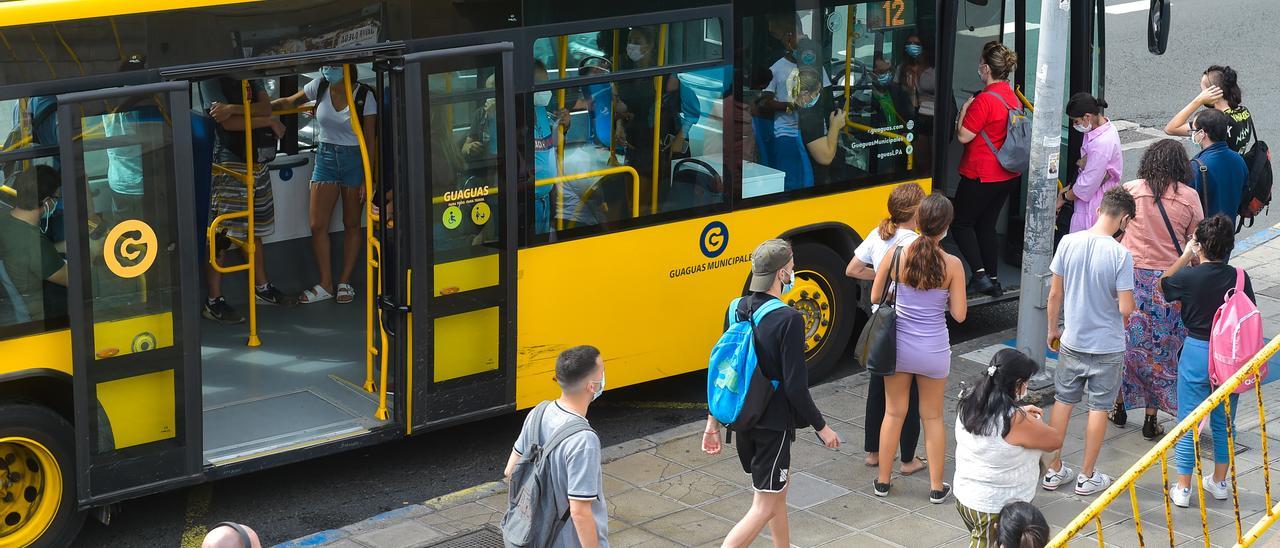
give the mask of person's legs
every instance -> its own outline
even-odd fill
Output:
[[[724,540],[722,546],[728,548],[747,547],[759,536],[766,524],[771,524],[777,514],[782,512],[785,521],[786,504],[785,499],[786,495],[785,491],[773,493],[760,491],[755,491],[752,505],[745,516],[734,526]]]
[[[983,184],[976,180],[961,177],[957,187],[955,198],[955,214],[951,229],[951,233],[958,247],[965,262],[969,267],[972,275],[985,270],[982,262],[977,234],[975,229],[978,218],[984,205]]]
[[[1085,436],[1085,450],[1080,473],[1086,477],[1091,477],[1095,471],[1095,467],[1102,443],[1108,426],[1107,411],[1089,410]]]
[[[864,449],[867,453],[866,462],[867,466],[878,466],[881,428],[884,419],[885,401],[884,377],[876,375],[870,375],[866,400],[864,423]]]
[[[1072,410],[1084,397],[1087,374],[1087,367],[1079,355],[1065,346],[1060,349],[1058,366],[1054,372],[1055,402],[1050,419],[1050,424],[1058,433],[1064,441]],[[1049,467],[1051,472],[1064,470],[1060,450],[1054,453],[1054,457]],[[1056,485],[1050,487],[1046,483],[1046,488],[1056,489]]]
[[[360,222],[363,210],[362,193],[363,188],[344,186],[341,191],[342,197],[344,235],[343,262],[341,274],[338,280],[341,283],[350,283],[351,276],[358,262],[362,248],[363,231]]]
[[[319,275],[319,285],[331,294],[335,289],[332,272],[331,244],[329,233],[329,226],[331,217],[339,196],[339,185],[331,182],[313,182],[310,187],[310,196],[309,219],[313,252]]]
[[[916,452],[921,431],[920,399],[919,392],[919,379],[913,379],[910,389],[908,406],[900,439],[900,460],[902,464],[900,470],[904,475],[908,475],[926,466],[916,461]]]
[[[924,430],[926,453],[929,460],[936,464],[929,468],[929,474],[931,490],[943,490],[943,477],[944,467],[940,465],[945,460],[946,436],[942,419],[944,395],[946,384],[946,378],[937,379],[916,375],[915,380],[919,387],[920,415]]]
[[[969,548],[995,548],[996,544],[995,532],[995,525],[998,515],[978,511],[965,506],[957,500],[956,507],[970,535]]]
[[[885,451],[894,451],[898,444],[899,438],[906,415],[909,402],[909,391],[913,375],[905,373],[897,373],[884,378],[885,390],[885,415],[881,428],[879,470],[877,481],[882,484],[890,483],[894,459],[892,453],[886,455]]]
[[[1227,430],[1228,420],[1224,405],[1220,404],[1210,412],[1210,425],[1213,439],[1215,468],[1213,475],[1213,481],[1223,481],[1231,457],[1231,453],[1234,449],[1231,445]],[[1234,432],[1234,418],[1238,402],[1238,395],[1232,394],[1229,398],[1231,410],[1232,437],[1237,436],[1238,432]]]
[[[1050,426],[1059,433],[1060,438],[1065,439],[1067,429],[1069,424],[1070,416],[1075,405],[1057,400],[1053,407],[1050,419]],[[1055,452],[1055,456],[1050,465],[1051,470],[1061,470],[1063,465],[1061,457],[1061,450]]]
[[[984,183],[985,199],[978,214],[975,225],[976,236],[981,256],[981,265],[992,280],[996,280],[998,276],[999,260],[999,243],[996,226],[1001,212],[1010,194],[1012,189],[1016,188],[1017,180],[1010,182]]]
[[[1180,363],[1177,387],[1178,419],[1179,423],[1186,418],[1211,392],[1211,388],[1207,382],[1200,382],[1193,373],[1194,368],[1185,360]],[[1177,486],[1185,488],[1190,486],[1195,463],[1195,443],[1193,439],[1193,434],[1189,432],[1181,437],[1176,445],[1174,462],[1178,475]]]
[[[1085,477],[1092,477],[1099,452],[1108,427],[1108,413],[1112,408],[1119,392],[1124,368],[1124,351],[1106,354],[1080,354],[1086,365],[1088,376],[1086,384],[1086,395],[1088,400],[1089,410],[1085,439],[1085,451],[1081,472]]]
[[[788,513],[786,509],[786,496],[788,488],[784,486],[782,494],[782,501],[780,509],[776,510],[773,517],[768,523],[771,537],[775,548],[790,548],[789,538],[790,538],[789,532]]]
[[[740,465],[750,474],[755,494],[751,508],[747,513],[733,528],[724,541],[724,546],[747,546],[757,538],[766,524],[770,524],[775,543],[783,542],[777,546],[786,546],[789,541],[789,528],[785,517],[786,509],[786,489],[789,482],[790,443],[793,432],[755,429],[739,433],[738,450]]]

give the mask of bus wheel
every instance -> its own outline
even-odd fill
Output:
[[[805,329],[805,355],[811,383],[821,380],[834,370],[851,336],[857,302],[856,289],[845,281],[845,263],[838,254],[826,246],[810,242],[801,242],[794,246],[795,280],[793,288],[782,299],[800,312],[804,319]]]
[[[60,415],[44,407],[24,404],[0,404],[0,546],[68,546],[77,535],[85,518],[85,513],[77,509],[74,485],[74,429]]]

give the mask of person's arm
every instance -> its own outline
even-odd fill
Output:
[[[377,169],[378,151],[378,144],[376,128],[376,123],[377,115],[364,115],[361,122],[361,127],[369,158],[371,172],[375,174]]]
[[[592,502],[587,500],[571,499],[569,500],[570,512],[570,518],[573,524],[580,545],[584,548],[598,548],[599,543],[595,520],[592,510]]]
[[[300,89],[298,92],[288,97],[283,97],[271,101],[271,105],[273,110],[294,108],[306,103],[310,100],[305,91]]]
[[[1169,268],[1164,271],[1159,279],[1158,288],[1165,296],[1167,300],[1171,297],[1168,293],[1167,284],[1166,280],[1172,277],[1182,269],[1193,261],[1199,251],[1199,245],[1192,236],[1183,248],[1183,252],[1173,264]]]
[[[598,436],[594,432],[578,433],[566,439],[564,443],[565,467],[567,474],[566,488],[570,509],[570,517],[580,543],[583,547],[598,546],[598,533],[592,509],[593,502],[600,499],[600,494],[603,488],[600,482],[601,475],[601,454]]]
[[[240,102],[230,103],[214,102],[211,106],[209,114],[227,130],[242,130],[244,109]],[[254,127],[260,127],[256,121],[258,117],[269,118],[272,107],[271,101],[265,91],[259,89],[250,108],[251,114],[255,119]],[[239,128],[227,127],[227,121],[241,120]]]
[[[826,166],[831,164],[839,150],[838,144],[840,134],[846,120],[845,111],[842,109],[838,109],[829,115],[827,134],[807,143],[806,147],[812,158],[820,164]]]
[[[876,272],[872,267],[855,256],[848,265],[845,272],[846,276],[861,280],[874,281],[876,277]]]
[[[1063,439],[1060,433],[1044,422],[1039,408],[1029,405],[1022,408],[1022,412],[1014,412],[1012,416],[1012,422],[1009,433],[1003,438],[1009,444],[1047,452],[1057,451],[1062,447]]]
[[[1116,278],[1117,298],[1120,312],[1126,326],[1127,326],[1129,317],[1135,309],[1135,303],[1133,295],[1134,283],[1134,262],[1131,254],[1126,251],[1125,256]]]
[[[1096,150],[1085,156],[1091,160],[1086,161],[1076,177],[1074,184],[1065,189],[1064,198],[1070,201],[1083,200],[1087,201],[1091,199],[1099,192],[1108,174],[1107,164],[1102,157],[1104,151]]]
[[[977,96],[968,99],[962,106],[957,120],[958,120],[956,131],[957,140],[962,144],[967,144],[973,141],[977,137],[980,130],[981,120],[976,115],[981,114],[981,107],[976,111],[973,112],[975,120],[970,119],[970,110],[974,103]],[[970,127],[980,127],[977,131],[970,129]]]
[[[68,285],[68,268],[65,263],[46,279],[50,282],[64,287]]]
[[[1222,91],[1216,86],[1211,86],[1203,91],[1172,118],[1164,128],[1166,134],[1172,136],[1190,136],[1189,119],[1196,111],[1203,107],[1212,105],[1222,98]]]
[[[1064,297],[1063,276],[1053,273],[1047,304],[1048,334],[1047,340],[1050,345],[1061,338],[1061,332],[1059,326]]]
[[[503,476],[505,478],[509,478],[513,472],[516,465],[521,457],[520,453],[519,453],[513,449],[509,456],[508,461],[504,469]]]
[[[804,353],[805,330],[802,318],[799,314],[790,314],[782,325],[781,363],[783,376],[782,385],[787,399],[793,409],[800,414],[802,420],[811,425],[828,448],[838,448],[840,444],[839,436],[831,428],[814,402],[810,393]]]
[[[1118,291],[1117,298],[1120,312],[1125,321],[1126,325],[1129,317],[1135,309],[1135,302],[1132,290]]]
[[[722,449],[722,445],[720,435],[720,424],[714,416],[708,414],[702,442],[702,450],[709,455],[716,455],[720,453]]]
[[[952,317],[956,322],[963,323],[967,318],[967,293],[963,266],[957,257],[947,254],[945,258],[945,264],[948,272],[949,282],[949,311]]]

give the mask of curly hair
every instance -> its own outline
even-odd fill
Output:
[[[1233,220],[1221,214],[1217,214],[1201,221],[1195,230],[1195,237],[1200,246],[1200,253],[1203,259],[1210,261],[1225,261],[1231,254],[1233,250],[1235,233]]]
[[[1153,144],[1142,156],[1137,174],[1139,178],[1144,180],[1156,199],[1162,198],[1169,189],[1176,189],[1177,185],[1191,180],[1192,176],[1189,159],[1182,144],[1175,139],[1163,139]]]

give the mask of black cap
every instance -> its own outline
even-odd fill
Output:
[[[1072,94],[1065,109],[1068,116],[1074,118],[1079,118],[1089,114],[1101,114],[1102,110],[1107,106],[1106,102],[1099,100],[1090,94],[1083,92]]]

